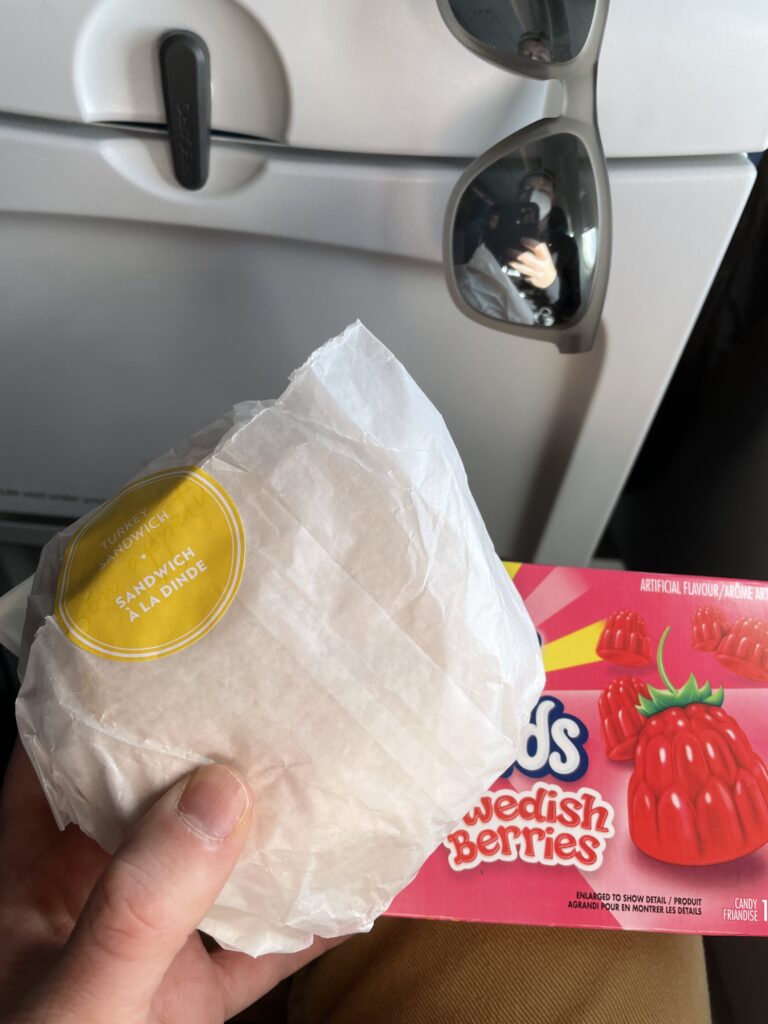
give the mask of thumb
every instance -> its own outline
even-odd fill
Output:
[[[126,1019],[147,1007],[172,961],[205,915],[231,873],[244,844],[251,816],[251,800],[248,788],[239,775],[220,765],[207,765],[166,793],[145,815],[115,855],[93,891],[60,965],[70,994],[77,992],[84,1020],[90,1019],[90,1008],[108,1007],[124,1009]],[[114,1022],[123,1018],[120,1011],[109,1015]]]

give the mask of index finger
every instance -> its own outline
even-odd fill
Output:
[[[0,814],[4,819],[23,812],[24,816],[38,815],[42,812],[54,823],[47,801],[30,760],[19,739],[17,739],[4,778],[0,795]]]
[[[211,960],[220,975],[225,1001],[225,1007],[228,1018],[251,1005],[285,978],[291,975],[329,949],[343,942],[346,938],[325,939],[316,937],[311,946],[297,953],[285,954],[270,954],[257,958],[253,958],[244,953],[218,949],[211,954]]]
[[[528,248],[532,252],[538,255],[543,255],[542,251],[547,249],[545,242],[523,237],[522,241]]]

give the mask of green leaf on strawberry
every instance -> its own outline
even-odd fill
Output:
[[[657,664],[659,675],[667,689],[662,689],[648,686],[649,699],[639,694],[638,709],[643,716],[649,717],[673,707],[683,708],[693,704],[703,704],[713,706],[722,706],[724,699],[724,691],[722,687],[713,691],[711,684],[707,681],[700,687],[693,673],[682,687],[676,688],[667,676],[663,663],[663,648],[671,627],[667,627],[660,640],[657,655]]]

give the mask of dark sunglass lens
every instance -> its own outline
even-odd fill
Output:
[[[557,64],[571,60],[580,53],[588,36],[594,15],[596,0],[449,0],[454,17],[467,34],[485,46],[515,54],[532,62]]]

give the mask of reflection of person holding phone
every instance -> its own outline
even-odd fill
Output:
[[[498,204],[488,206],[486,202],[482,227],[474,240],[474,248],[469,255],[457,258],[457,236],[460,240],[459,248],[463,248],[468,237],[472,235],[476,220],[467,210],[466,219],[459,215],[454,231],[455,278],[460,292],[468,304],[478,312],[501,321],[530,325],[535,323],[535,313],[527,299],[506,271],[496,251],[490,247],[490,239],[499,239],[499,230],[505,215],[505,208]]]
[[[485,315],[505,322],[531,325],[536,322],[534,311],[522,292],[505,272],[498,260],[482,240],[466,263],[455,265],[455,278],[460,292],[470,307]]]
[[[513,277],[534,311],[535,322],[548,326],[572,317],[580,307],[579,257],[576,242],[566,231],[567,222],[563,212],[556,204],[556,182],[554,174],[548,169],[527,172],[518,185],[517,204],[505,208],[494,232],[489,232],[488,245],[506,273]]]

